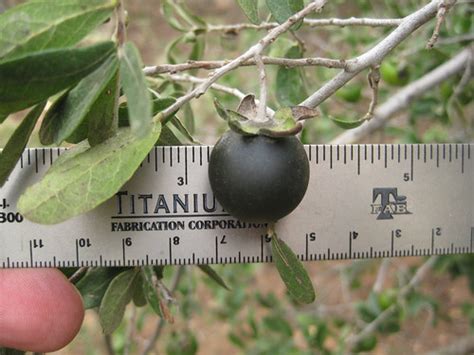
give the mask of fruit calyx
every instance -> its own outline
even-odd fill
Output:
[[[262,135],[275,138],[295,135],[301,131],[303,126],[300,121],[318,116],[319,112],[317,110],[303,106],[284,107],[279,109],[272,115],[267,114],[264,121],[257,120],[257,107],[254,94],[249,94],[242,99],[236,111],[223,107],[216,98],[214,102],[217,112],[221,118],[228,122],[229,128],[240,134],[247,136],[251,136]]]

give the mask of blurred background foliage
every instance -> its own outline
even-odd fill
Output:
[[[187,267],[174,295],[175,302],[171,309],[176,321],[163,327],[154,352],[170,354],[209,354],[226,353],[265,354],[313,354],[345,353],[347,336],[362,329],[390,306],[396,308],[371,335],[356,345],[354,351],[381,354],[420,353],[442,347],[474,332],[474,255],[440,256],[434,269],[419,288],[400,298],[399,290],[408,282],[424,259],[419,257],[381,260],[318,262],[306,264],[317,291],[317,302],[308,306],[296,306],[287,295],[274,267],[270,265],[229,265],[215,267],[232,291],[221,288],[195,267]],[[246,30],[237,33],[207,32],[194,30],[204,23],[216,25],[248,22],[235,0],[200,0],[178,1],[186,11],[183,17],[174,7],[165,17],[160,10],[164,2],[127,0],[125,4],[129,18],[128,36],[140,49],[145,65],[152,65],[202,59],[230,59],[236,57],[263,35],[264,31]],[[461,78],[462,74],[452,77],[423,95],[390,121],[382,130],[365,138],[364,143],[439,143],[472,142],[474,134],[474,82],[472,78],[460,92],[454,95]],[[379,98],[381,104],[402,87],[421,77],[453,56],[473,40],[474,3],[461,0],[450,12],[442,28],[438,44],[431,50],[426,50],[425,45],[433,30],[435,21],[429,22],[395,49],[383,62]],[[390,32],[391,28],[351,27],[342,28],[333,26],[313,28],[302,26],[297,32],[280,37],[266,53],[272,56],[297,56],[348,59],[366,51]],[[97,354],[112,350],[119,354],[142,352],[155,331],[158,320],[149,307],[139,308],[129,305],[124,322],[106,346],[95,312],[89,311],[80,334],[62,353]],[[323,116],[307,122],[301,137],[304,143],[326,143],[344,131],[331,121],[331,117],[352,121],[362,118],[371,99],[366,70],[320,106]],[[335,75],[339,70],[317,67],[283,70],[268,65],[270,106],[276,108],[284,104],[296,104]],[[212,144],[225,129],[225,124],[216,115],[212,102],[215,95],[228,107],[234,108],[239,102],[234,96],[213,91],[183,108],[181,118],[188,129],[201,143]],[[393,18],[406,16],[426,3],[414,0],[354,1],[332,0],[328,2],[321,16],[342,18],[353,17]],[[244,67],[230,73],[218,82],[248,93],[258,93],[258,76],[255,67]],[[177,96],[191,88],[188,83],[172,84],[164,76],[150,79],[150,85],[162,93]],[[19,113],[10,117],[0,128],[0,147],[4,145],[23,115]],[[101,27],[88,39],[110,38],[114,26],[109,23]],[[166,267],[163,282],[168,286],[177,268]],[[385,270],[382,287],[374,290],[373,286],[381,269]],[[14,5],[20,1],[0,1],[0,10]],[[40,146],[36,133],[30,141],[29,146]],[[208,72],[201,70],[189,74],[205,77]],[[261,5],[261,18],[267,18],[269,12]],[[287,85],[289,76],[296,83]]]

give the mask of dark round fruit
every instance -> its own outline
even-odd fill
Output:
[[[264,136],[244,136],[229,130],[219,140],[212,151],[209,166],[209,177],[212,190],[217,200],[231,215],[243,221],[263,223],[273,222],[287,215],[295,209],[304,197],[309,181],[309,164],[307,156],[302,144],[297,138],[293,136],[278,138],[271,138]]]

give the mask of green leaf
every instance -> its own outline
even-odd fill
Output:
[[[331,120],[332,121],[340,127],[344,129],[351,129],[355,128],[359,126],[366,121],[365,119],[361,119],[357,120],[349,121],[344,120],[330,116],[329,117]]]
[[[76,154],[75,159],[65,159],[60,162],[59,166],[53,165],[40,182],[28,188],[18,201],[18,208],[25,217],[36,223],[51,224],[58,223],[93,209],[116,193],[124,183],[128,181],[159,138],[161,125],[156,124],[145,137],[139,139],[127,128],[119,130],[117,135],[94,147]],[[71,150],[74,155],[74,149]]]
[[[315,292],[311,281],[304,267],[292,250],[288,247],[286,243],[277,237],[276,233],[273,233],[272,238],[272,253],[277,269],[289,292],[296,301],[300,303],[307,304],[312,303],[315,299]]]
[[[127,305],[131,301],[133,294],[133,286],[140,269],[136,268],[134,269],[123,272],[114,278],[107,289],[105,293],[99,308],[99,318],[104,334],[109,335],[120,325]]]
[[[4,185],[10,174],[14,169],[18,160],[21,156],[26,146],[37,121],[44,109],[46,102],[43,102],[32,109],[18,127],[13,134],[2,151],[0,153],[0,187]]]
[[[133,43],[127,42],[123,47],[123,51],[120,60],[120,77],[122,86],[127,99],[130,124],[132,132],[138,136],[144,136],[150,129],[152,122],[152,105],[151,96],[146,84],[146,80],[142,70],[143,65],[141,61],[140,55]]]
[[[172,120],[162,127],[162,131],[159,139],[157,145],[161,146],[182,145],[191,144],[195,143],[193,139],[191,140],[178,129],[173,122]],[[175,119],[179,121],[176,117]]]
[[[59,98],[51,107],[48,111],[42,123],[40,131],[40,139],[42,144],[47,145],[53,144],[60,145],[63,141],[67,139],[80,127],[83,122],[87,123],[86,118],[88,114],[93,112],[92,108],[102,93],[110,84],[118,69],[118,62],[117,57],[113,54],[99,68],[79,82],[77,86]],[[96,109],[104,109],[104,107],[96,107]],[[99,103],[105,106],[103,102]]]
[[[148,302],[154,311],[158,316],[163,317],[163,313],[161,307],[161,299],[158,291],[158,287],[157,282],[158,282],[158,278],[153,269],[154,268],[150,266],[146,266],[142,268],[143,285],[143,289],[145,297]]]
[[[116,91],[119,89],[118,84],[119,79],[117,71],[115,75],[110,81],[92,107],[85,120],[88,124],[88,140],[91,146],[95,146],[112,137],[116,133],[118,126],[118,118],[116,118],[115,104],[117,99],[118,92]]]
[[[154,116],[165,109],[172,105],[176,100],[171,97],[166,97],[160,98],[154,97],[152,103],[152,115]],[[119,127],[129,127],[129,114],[128,107],[127,103],[122,103],[119,108]]]
[[[259,24],[260,22],[259,16],[258,13],[258,1],[256,0],[237,0],[238,3],[243,11],[250,21],[254,24]]]
[[[12,8],[0,15],[0,60],[9,59],[27,54],[52,48],[61,48],[73,46],[83,38],[92,30],[108,18],[116,5],[116,0],[94,0],[90,1],[76,0],[63,0],[59,2],[55,0],[36,0],[26,2]]]
[[[230,290],[223,279],[217,274],[217,272],[208,265],[198,265],[199,269],[202,271],[209,277],[219,285],[227,290]]]
[[[146,300],[143,288],[143,284],[144,280],[142,275],[143,274],[139,273],[136,278],[133,287],[133,301],[136,307],[142,307],[146,305],[147,304],[147,300]]]
[[[0,116],[24,109],[42,101],[55,94],[74,85],[86,76],[95,70],[106,61],[115,50],[115,43],[108,41],[96,45],[75,49],[53,49],[29,55],[0,63]]]
[[[293,106],[304,100],[308,95],[305,87],[303,73],[301,68],[289,68],[282,66],[278,68],[276,79],[276,97],[281,106]],[[286,53],[285,58],[301,58],[302,52],[299,46],[295,45],[290,48]]]
[[[304,8],[304,0],[266,0],[267,7],[268,7],[272,15],[278,23],[282,23],[286,21],[290,17],[297,12]],[[301,24],[301,20],[300,22],[294,25],[295,29],[299,28]]]
[[[82,297],[85,310],[99,307],[106,291],[109,285],[114,278],[121,273],[130,269],[122,268],[115,268],[95,267],[89,269],[82,279],[80,279],[75,286],[79,291]]]
[[[183,32],[188,32],[189,29],[183,26],[180,22],[175,16],[175,13],[173,7],[170,2],[169,0],[163,0],[161,3],[161,9],[163,16],[163,17],[168,24],[173,28],[178,31]]]

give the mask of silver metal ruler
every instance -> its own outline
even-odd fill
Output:
[[[214,199],[208,183],[207,166],[212,147],[206,146],[156,147],[147,157],[132,179],[111,199],[90,213],[53,226],[36,225],[26,220],[14,209],[19,195],[24,188],[38,180],[57,157],[62,153],[62,149],[29,149],[25,151],[15,171],[0,192],[0,268],[27,267],[118,266],[270,262],[271,250],[265,226],[241,222],[228,215]],[[276,230],[302,260],[330,260],[463,253],[474,253],[474,144],[396,145],[306,145],[311,168],[309,188],[302,202],[294,212],[277,223]]]

